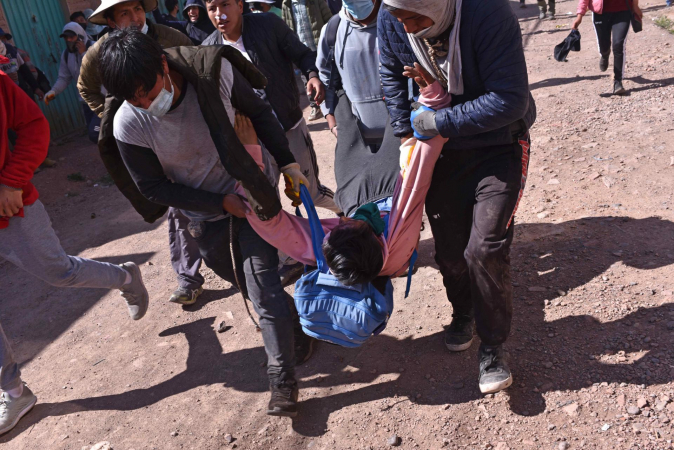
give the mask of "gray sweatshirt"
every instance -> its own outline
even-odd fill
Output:
[[[61,55],[58,78],[51,90],[57,95],[63,92],[72,80],[78,80],[79,78],[81,64],[86,52],[80,54],[79,52],[69,53],[66,49]],[[87,48],[90,40],[80,25],[74,22],[69,22],[64,28],[64,32],[66,29],[74,32],[85,41]],[[78,101],[84,102],[78,91]]]
[[[382,139],[388,119],[388,111],[384,101],[379,72],[379,53],[377,41],[377,20],[364,27],[350,19],[342,9],[339,13],[341,20],[338,28],[335,46],[335,62],[341,78],[344,90],[352,105],[353,113],[358,120],[361,133],[365,139]],[[322,30],[318,48],[317,64],[321,81],[327,86],[330,72],[330,64],[328,60],[329,49],[325,36],[326,26]],[[320,106],[325,116],[334,107],[326,101]]]

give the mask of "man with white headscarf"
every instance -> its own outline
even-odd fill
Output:
[[[385,0],[378,19],[378,33],[383,90],[396,136],[406,139],[412,136],[423,140],[438,135],[448,138],[434,172],[431,187],[426,199],[426,210],[435,240],[436,257],[453,311],[453,319],[445,334],[445,344],[450,351],[463,351],[471,346],[475,327],[481,342],[479,353],[479,386],[483,393],[497,392],[512,385],[512,378],[502,346],[509,334],[512,317],[512,291],[509,262],[509,250],[513,235],[513,219],[526,181],[529,153],[529,129],[535,119],[535,105],[530,93],[519,24],[507,0],[490,0],[488,5],[480,0]],[[424,107],[413,111],[408,78],[403,75],[406,66],[413,66],[417,61],[452,94],[452,106],[434,111]]]

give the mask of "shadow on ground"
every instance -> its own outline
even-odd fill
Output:
[[[545,409],[544,392],[577,390],[597,382],[620,382],[651,385],[671,382],[674,372],[670,369],[674,336],[666,329],[664,316],[674,314],[674,303],[654,300],[651,307],[634,310],[618,297],[640,295],[646,285],[627,286],[616,295],[610,289],[600,298],[599,289],[590,289],[587,295],[574,301],[619,308],[618,319],[601,323],[592,315],[570,313],[557,320],[545,321],[544,300],[558,298],[557,289],[566,291],[586,285],[616,263],[647,271],[674,264],[674,223],[657,218],[633,219],[625,217],[593,217],[556,224],[538,223],[517,225],[515,241],[512,250],[515,310],[512,334],[507,344],[516,384],[507,391],[512,412],[523,415],[540,415]],[[388,335],[378,336],[359,349],[350,349],[324,345],[309,363],[298,369],[302,389],[323,388],[363,384],[356,389],[325,396],[305,398],[301,404],[301,415],[293,421],[294,430],[306,437],[325,434],[330,414],[343,408],[366,402],[389,399],[387,409],[397,402],[412,401],[425,405],[458,404],[478,398],[476,344],[467,352],[450,355],[443,346],[442,330],[429,335],[397,339]],[[92,410],[136,410],[200,386],[217,384],[239,391],[261,393],[267,390],[266,376],[258,363],[265,360],[264,349],[259,347],[224,354],[213,329],[215,316],[165,330],[160,337],[184,334],[189,346],[186,370],[155,386],[109,395],[49,404],[39,404],[0,443],[7,442],[44,418]],[[612,363],[598,361],[603,355],[613,355],[623,350],[627,361]],[[547,360],[555,365],[550,370],[543,367]],[[541,291],[529,292],[530,286],[539,286]],[[435,381],[430,383],[425,374],[431,374]],[[603,286],[611,287],[610,279]]]

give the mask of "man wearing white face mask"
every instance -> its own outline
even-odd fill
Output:
[[[106,107],[105,95],[101,89],[101,80],[98,64],[99,50],[107,35],[101,37],[87,52],[83,58],[78,85],[78,89],[81,96],[95,114],[101,117],[101,133],[99,137],[99,147],[103,161],[118,188],[124,194],[144,220],[151,223],[163,216],[167,209],[150,203],[139,193],[126,171],[118,151],[114,145],[101,147],[100,141],[114,141],[112,134],[112,120],[121,101],[110,101]],[[128,0],[105,0],[101,5],[89,18],[90,23],[98,25],[106,25],[113,29],[137,28],[154,39],[164,48],[193,45],[191,39],[179,31],[163,25],[148,23],[145,14],[157,8],[157,0],[132,1]],[[186,304],[194,303],[201,292],[204,280],[199,271],[201,261],[195,244],[187,231],[189,220],[176,210],[169,208],[168,220],[169,226],[169,239],[172,266],[177,275],[178,286],[168,300],[175,303]]]
[[[260,317],[260,327],[268,358],[267,368],[272,392],[268,415],[293,416],[297,414],[297,384],[294,377],[295,360],[292,313],[289,306],[292,301],[279,282],[277,250],[258,236],[244,216],[247,210],[236,194],[237,182],[243,187],[255,213],[263,221],[275,216],[282,209],[275,187],[278,177],[271,159],[280,167],[289,168],[283,172],[299,190],[299,183],[308,184],[293,156],[283,129],[267,103],[256,95],[252,88],[262,88],[267,81],[259,71],[236,50],[228,46],[185,47],[164,52],[156,43],[136,30],[122,30],[111,34],[102,47],[101,67],[104,83],[111,94],[125,99],[114,119],[114,134],[126,166],[139,190],[152,202],[181,209],[191,220],[189,229],[207,266],[218,275],[241,289],[243,295],[248,294]],[[235,110],[249,117],[263,145],[243,146],[234,131]],[[262,162],[263,173],[253,158]]]

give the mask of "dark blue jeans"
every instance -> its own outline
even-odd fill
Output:
[[[278,272],[278,250],[262,239],[252,228],[247,220],[235,218],[233,234],[237,273],[243,291],[251,300],[258,315],[266,352],[268,357],[267,372],[270,377],[284,373],[294,377],[295,359],[292,311],[289,306],[293,299],[283,290]],[[212,222],[191,221],[188,229],[197,242],[204,263],[222,278],[236,286],[230,250],[230,218]]]
[[[88,137],[91,142],[97,144],[100,131],[100,124],[101,120],[89,107],[86,103],[82,102],[82,109],[84,116],[88,132]]]

